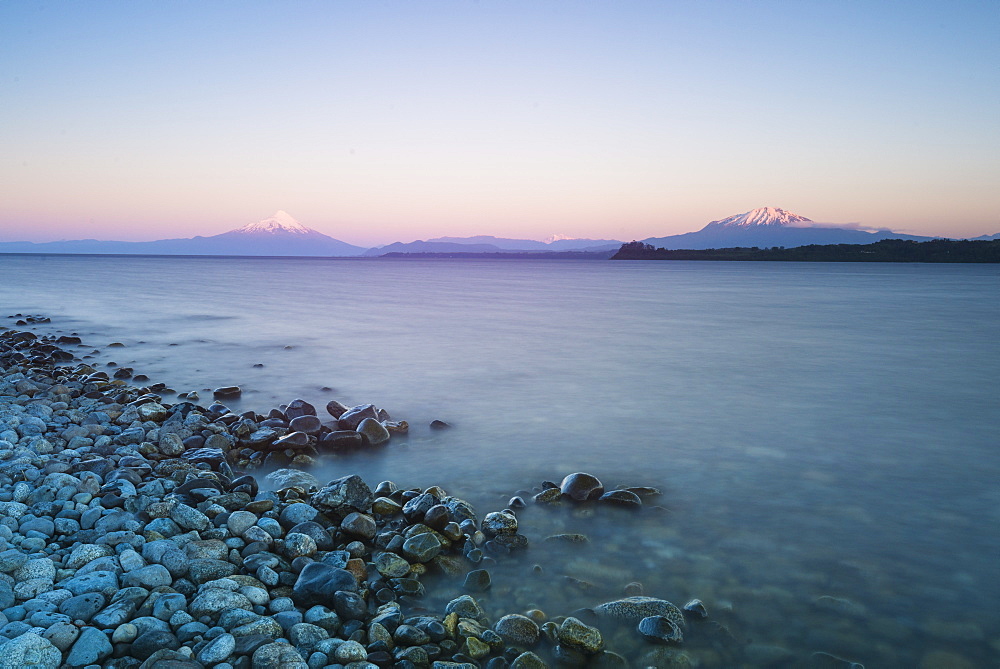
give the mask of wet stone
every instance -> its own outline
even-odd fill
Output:
[[[357,582],[354,575],[349,571],[318,562],[311,562],[301,571],[293,587],[292,598],[299,606],[329,605],[338,591],[356,592],[358,588]]]
[[[353,512],[344,518],[341,524],[341,529],[347,534],[367,539],[372,539],[375,535],[377,529],[375,521],[371,516],[357,512]]]
[[[601,633],[597,628],[586,625],[578,619],[572,616],[566,618],[559,627],[558,636],[560,643],[588,654],[596,654],[602,650],[604,643]]]
[[[468,573],[464,582],[463,588],[468,591],[473,592],[483,592],[491,588],[491,577],[489,571],[482,569],[473,570]]]
[[[668,618],[683,629],[685,624],[682,612],[674,605],[668,601],[651,597],[639,596],[634,596],[608,602],[595,607],[595,613],[600,617],[605,617],[622,622],[631,622],[636,624],[644,618],[651,616],[663,616]]]
[[[658,615],[643,618],[639,623],[637,628],[639,632],[646,640],[654,643],[667,644],[674,644],[683,642],[683,635],[677,623],[667,617]]]
[[[331,513],[338,517],[342,518],[355,511],[368,512],[373,499],[371,489],[358,475],[351,475],[333,481],[319,490],[311,499],[311,505],[323,512]]]
[[[706,607],[700,599],[692,599],[683,606],[682,608],[684,612],[696,618],[703,619],[707,618],[709,614]]]
[[[433,534],[428,532],[416,535],[408,539],[403,543],[402,550],[404,556],[413,561],[424,563],[431,560],[441,552],[441,544]]]
[[[375,557],[374,563],[379,573],[388,578],[401,578],[405,576],[409,573],[411,565],[403,558],[391,552],[383,552]]]
[[[626,508],[636,509],[642,507],[642,499],[636,494],[627,490],[613,490],[605,493],[598,498],[600,502]]]
[[[586,473],[579,472],[568,475],[564,478],[560,486],[561,493],[575,501],[582,501],[598,499],[604,492],[604,485],[595,477]]]
[[[540,632],[537,624],[528,617],[518,614],[509,614],[499,619],[493,628],[507,644],[523,648],[532,648],[538,641]]]
[[[482,529],[483,533],[490,537],[495,537],[501,535],[511,535],[516,534],[518,526],[516,517],[512,513],[502,511],[488,513],[482,521]]]

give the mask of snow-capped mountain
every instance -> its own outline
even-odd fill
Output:
[[[798,215],[779,208],[769,207],[762,207],[740,214],[734,215],[708,224],[712,226],[742,228],[749,228],[763,226],[778,226],[807,227],[814,222],[803,216]]]
[[[303,225],[285,211],[279,210],[273,216],[254,223],[250,223],[230,232],[246,234],[262,234],[281,235],[285,234],[300,235],[318,235],[322,234]]]
[[[831,227],[817,224],[809,218],[775,207],[762,207],[711,222],[699,231],[656,238],[641,240],[658,248],[679,249],[700,249],[746,247],[768,248],[778,246],[787,248],[815,244],[868,244],[885,239],[899,239],[919,241],[926,241],[933,238],[895,233],[887,229],[871,232],[855,229]]]

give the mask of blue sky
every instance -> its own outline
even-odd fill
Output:
[[[490,234],[541,239],[550,235],[630,239],[684,232],[758,206],[778,206],[819,221],[942,235],[975,235],[1000,231],[1000,4],[989,2],[510,2],[64,3],[4,2],[0,12],[0,240],[82,238],[152,239],[216,233],[286,210],[304,224],[351,243],[370,244],[446,235]]]

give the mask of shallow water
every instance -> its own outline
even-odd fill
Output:
[[[574,471],[589,471],[607,484],[656,485],[665,492],[640,513],[531,507],[518,514],[532,545],[527,553],[493,567],[494,587],[482,600],[495,612],[536,607],[558,616],[618,596],[629,581],[678,604],[699,596],[717,623],[689,627],[683,648],[699,666],[801,666],[818,650],[876,667],[932,665],[957,654],[976,666],[997,666],[1000,653],[1000,452],[998,267],[970,265],[162,258],[0,256],[0,314],[39,313],[53,317],[46,331],[78,332],[99,361],[115,360],[181,391],[239,384],[245,393],[231,408],[265,410],[300,396],[320,406],[333,397],[349,404],[373,402],[413,425],[409,438],[374,453],[344,458],[320,473],[321,479],[356,471],[372,482],[389,478],[404,486],[438,485],[474,503],[481,514],[504,507],[511,495]],[[626,630],[612,638],[611,649],[636,654],[650,649]],[[543,539],[559,531],[584,532],[591,544],[568,548]],[[435,417],[455,425],[442,433],[426,428]],[[449,598],[458,587],[444,583],[435,597]]]

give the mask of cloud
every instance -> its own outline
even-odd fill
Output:
[[[807,221],[796,221],[788,224],[788,227],[803,228],[830,228],[843,229],[858,230],[870,232],[874,232],[879,229],[854,222],[842,223]]]

